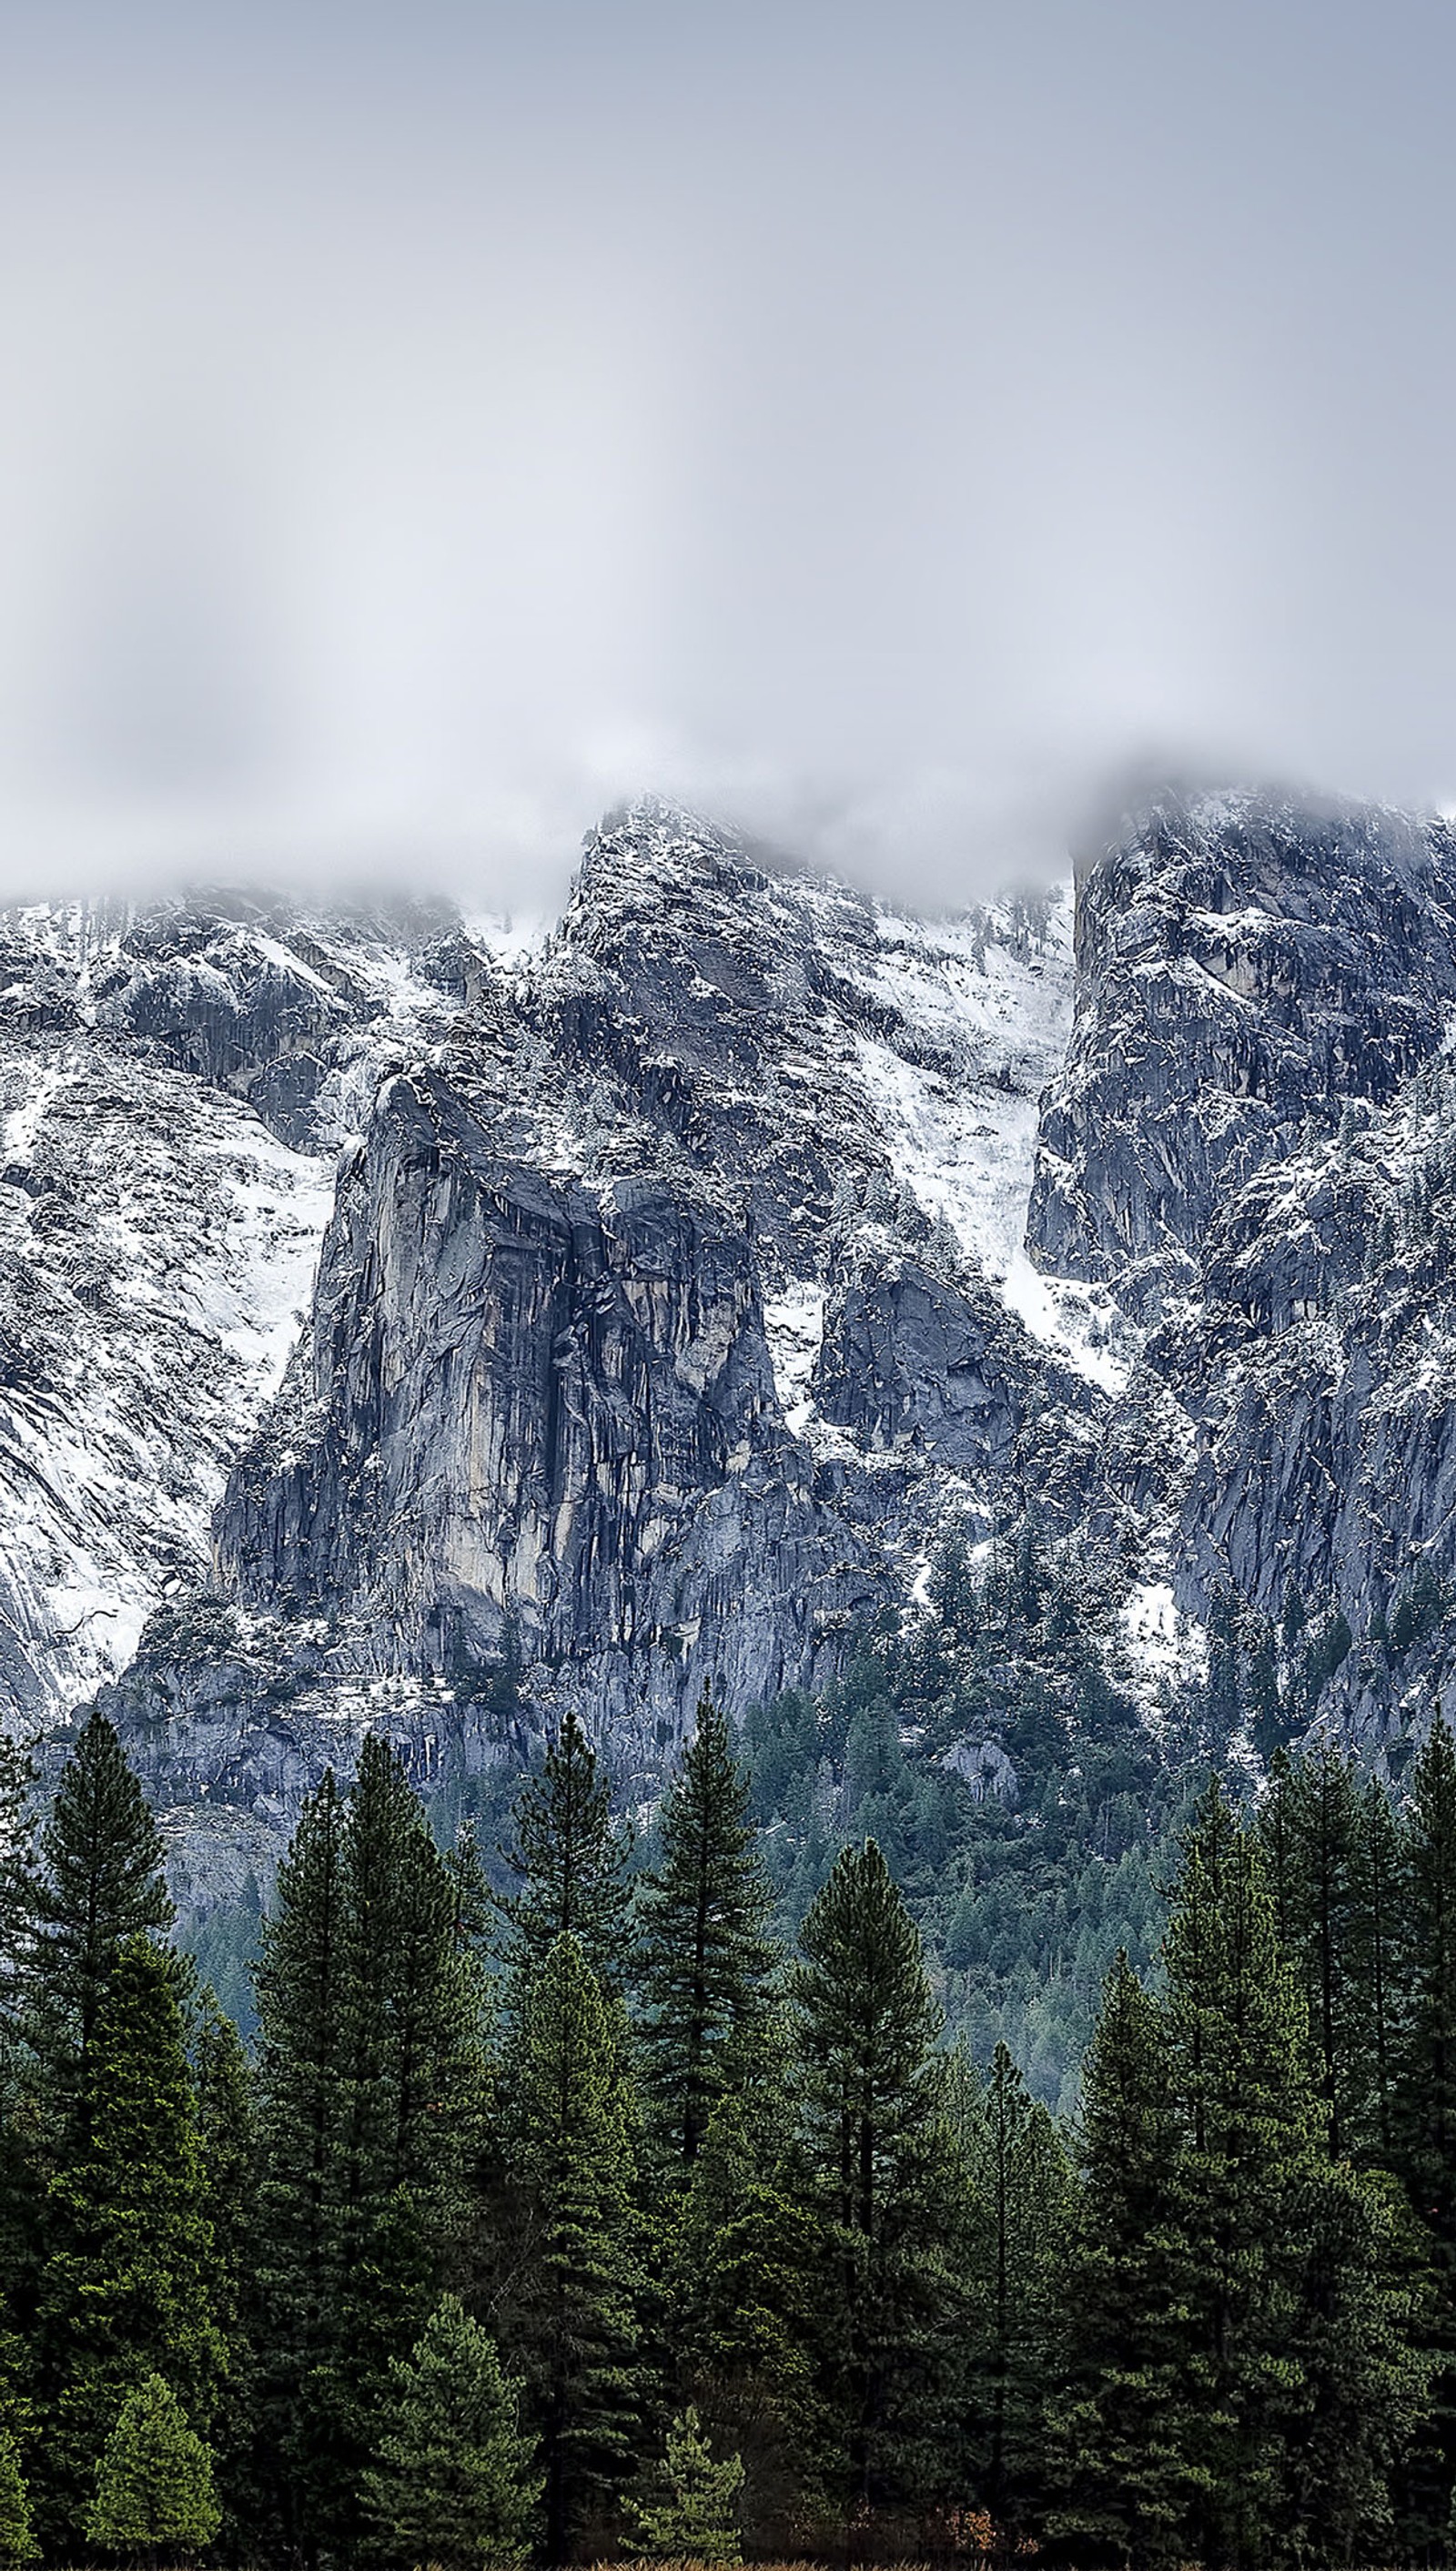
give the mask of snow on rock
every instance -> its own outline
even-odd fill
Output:
[[[823,1340],[824,1288],[814,1282],[794,1281],[783,1292],[763,1298],[763,1319],[777,1397],[784,1421],[792,1434],[801,1435],[812,1413],[811,1376]]]
[[[317,1251],[332,1202],[331,1163],[280,1144],[243,1103],[155,1063],[128,1058],[84,1029],[62,1039],[29,1036],[0,1050],[4,1164],[0,1171],[0,1695],[27,1724],[57,1715],[127,1663],[149,1610],[170,1590],[199,1580],[207,1568],[209,1523],[229,1466],[275,1391],[308,1305]]]

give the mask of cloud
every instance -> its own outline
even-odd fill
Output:
[[[1093,779],[1133,756],[1310,776],[1333,787],[1427,803],[1456,793],[1456,523],[1447,456],[1455,361],[1442,321],[1455,176],[1440,124],[1456,47],[1450,14],[1399,0],[1389,11],[1030,0],[1018,11],[932,0],[902,6],[500,5],[107,10],[58,0],[0,17],[0,224],[12,252],[0,287],[8,392],[0,436],[0,879],[127,879],[158,866],[424,867],[476,897],[525,900],[555,883],[598,806],[641,785],[683,794],[869,879],[942,899],[1054,862]]]

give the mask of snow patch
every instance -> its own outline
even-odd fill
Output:
[[[809,1281],[794,1281],[775,1296],[763,1298],[763,1320],[779,1406],[790,1435],[802,1436],[812,1414],[811,1376],[822,1342],[825,1298],[823,1287]]]

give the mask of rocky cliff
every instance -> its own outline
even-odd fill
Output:
[[[1289,1605],[1325,1640],[1317,1687],[1285,1674],[1284,1722],[1335,1719],[1392,1755],[1444,1686],[1442,1583],[1456,1583],[1449,1270],[1456,1089],[1444,1052],[1456,993],[1456,839],[1444,823],[1253,794],[1161,795],[1130,816],[1079,872],[1075,910],[1061,894],[920,920],[788,866],[694,817],[640,802],[594,832],[564,918],[532,948],[431,904],[315,915],[238,898],[9,920],[0,1037],[5,1133],[0,1468],[11,1503],[0,1676],[14,1718],[34,1727],[102,1681],[170,1824],[191,1899],[214,1897],[272,1854],[310,1782],[382,1724],[426,1781],[512,1759],[571,1700],[646,1790],[706,1683],[739,1706],[785,1687],[823,1687],[875,1616],[917,1617],[936,1548],[1035,1526],[1123,1602],[1121,1633],[1155,1727],[1205,1686],[1204,1628],[1252,1653]]]

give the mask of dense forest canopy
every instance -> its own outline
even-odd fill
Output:
[[[1047,1784],[1013,1811],[906,1754],[906,1701],[966,1707],[1006,1667],[1009,1620],[1057,1614],[1031,1551],[966,1588],[938,1670],[895,1633],[873,1638],[831,1706],[788,1698],[735,1727],[710,1700],[648,1831],[618,1813],[593,1744],[570,1716],[486,1842],[479,1813],[443,1832],[387,1744],[371,1739],[346,1793],[328,1778],[305,1809],[259,1934],[248,2045],[171,1935],[158,1832],[109,1722],[89,1716],[40,1825],[22,1761],[7,1762],[0,1939],[5,2048],[0,2553],[65,2562],[102,2551],[363,2566],[802,2554],[1223,2565],[1430,2558],[1445,2552],[1456,2455],[1456,1750],[1438,1718],[1398,1804],[1332,1746],[1274,1754],[1262,1794],[1231,1801],[1197,1739],[1159,1773],[1074,1623],[1056,1640],[1063,1680],[1016,1711]],[[1080,1994],[1101,1985],[1071,2113],[1036,2094],[996,2018],[1035,2036],[1034,1989]]]

